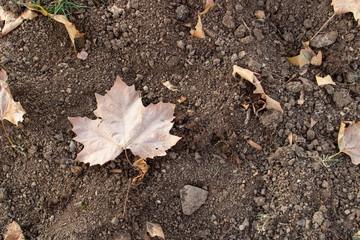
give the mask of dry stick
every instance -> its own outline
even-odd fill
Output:
[[[309,42],[315,38],[324,28],[335,16],[336,14],[334,13],[323,25],[314,35],[309,41]]]
[[[3,120],[1,120],[2,126],[6,135],[6,136],[12,147],[14,147],[15,146],[10,139],[6,130],[4,124]]]
[[[123,213],[122,218],[124,218],[126,212],[126,208],[129,194],[129,191],[131,186],[131,182],[132,182],[130,177],[129,182],[127,192],[124,204]]]
[[[124,149],[126,158],[130,165],[133,166],[133,165],[128,158],[127,154],[126,149]]]

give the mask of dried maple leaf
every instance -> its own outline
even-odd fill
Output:
[[[205,34],[202,27],[202,24],[200,15],[198,15],[198,21],[196,27],[195,25],[195,30],[193,29],[190,30],[190,35],[191,33],[190,37],[195,37],[204,39],[205,38]]]
[[[254,94],[261,94],[261,99],[262,97],[265,101],[265,102],[264,106],[260,109],[254,112],[256,112],[256,113],[265,108],[271,110],[276,110],[283,114],[284,113],[279,102],[278,102],[267,95],[266,95],[260,82],[255,75],[256,73],[253,72],[247,69],[242,68],[234,64],[233,68],[233,72],[232,74],[235,79],[237,73],[239,75],[243,78],[247,80],[252,83],[255,87]]]
[[[345,153],[351,157],[352,161],[353,164],[358,165],[360,162],[360,122],[354,123],[356,122],[348,122],[342,121],[340,127],[338,137],[338,144],[340,151],[341,152]],[[346,128],[347,123],[351,124]]]
[[[84,145],[84,149],[77,155],[77,160],[92,165],[99,164],[101,165],[116,158],[124,149],[129,149],[136,155],[144,159],[153,157],[166,155],[166,151],[180,140],[180,137],[172,135],[169,132],[173,125],[172,121],[174,118],[173,114],[175,105],[168,103],[151,104],[146,107],[143,106],[139,92],[135,90],[135,86],[127,86],[118,76],[113,87],[103,96],[95,94],[97,102],[97,109],[93,112],[98,118],[94,120],[84,117],[68,117],[73,126],[73,130],[77,135],[74,139]]]
[[[13,221],[13,222],[6,226],[7,233],[3,234],[4,240],[25,240],[25,237],[23,236],[21,228],[17,222]]]
[[[7,76],[6,72],[2,69],[0,72],[0,120],[2,121],[5,119],[14,124],[17,126],[19,121],[20,123],[23,119],[23,115],[26,113],[25,112],[20,103],[14,101],[12,96],[8,85],[6,82],[8,77]]]
[[[335,14],[340,15],[338,14],[343,14],[348,12],[352,12],[354,16],[354,17],[358,22],[359,26],[360,24],[360,0],[333,0],[331,4],[332,6],[333,4]]]
[[[1,30],[1,35],[3,36],[5,35],[19,26],[23,21],[24,20],[31,20],[37,16],[37,14],[33,12],[28,9],[25,10],[19,17],[15,18],[15,14],[9,11],[5,11],[3,7],[0,6],[0,21],[4,21],[5,23]]]

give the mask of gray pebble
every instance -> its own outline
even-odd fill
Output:
[[[184,21],[189,17],[190,13],[189,9],[184,5],[180,5],[180,6],[176,8],[175,13],[176,11],[176,19],[181,20],[179,21]]]
[[[334,31],[333,31],[317,35],[314,39],[310,41],[310,45],[313,47],[320,48],[328,46],[334,43],[336,40],[338,36],[338,32]]]
[[[74,141],[72,140],[71,139],[69,146],[69,151],[71,152],[75,152],[76,148],[76,145]]]
[[[299,82],[290,82],[286,84],[286,89],[291,92],[296,93],[300,92],[302,88],[302,84]]]
[[[194,213],[197,210],[204,204],[206,200],[209,192],[200,188],[189,185],[185,185],[180,191],[180,198],[181,202],[182,210],[185,215],[190,215]]]
[[[185,42],[183,40],[179,40],[178,42],[177,40],[177,47],[181,49],[185,49]]]
[[[314,213],[313,218],[312,220],[314,224],[318,224],[318,226],[320,226],[324,220],[324,217],[322,212],[320,211],[318,211]]]

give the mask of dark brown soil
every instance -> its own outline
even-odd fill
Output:
[[[314,35],[333,13],[330,0],[295,1],[291,0],[224,0],[202,17],[207,39],[190,38],[189,30],[181,20],[196,22],[195,12],[204,9],[202,0],[161,0],[155,1],[133,0],[131,9],[116,17],[107,9],[115,4],[124,9],[128,1],[82,0],[78,2],[89,7],[75,12],[70,19],[80,31],[86,33],[86,50],[90,56],[84,61],[76,58],[65,28],[61,25],[42,16],[26,22],[0,40],[1,67],[8,73],[12,93],[16,101],[20,101],[27,114],[18,128],[5,121],[5,126],[10,136],[19,147],[12,150],[2,130],[0,156],[0,225],[2,230],[12,221],[18,221],[28,239],[145,239],[145,222],[150,221],[161,225],[167,239],[351,239],[360,228],[359,188],[360,172],[347,155],[341,154],[337,163],[330,167],[324,167],[320,156],[337,153],[337,134],[341,120],[360,120],[359,94],[360,84],[360,30],[351,13],[335,17],[322,32],[338,31],[336,43],[321,49],[325,60],[320,67],[310,66],[302,77],[309,79],[308,83],[302,83],[297,76],[289,81],[293,74],[299,73],[299,68],[286,62],[285,57],[297,55],[301,48],[301,42],[306,41]],[[149,160],[150,170],[138,187],[130,189],[126,215],[122,217],[129,180],[137,174],[127,162],[124,155],[103,166],[90,166],[73,161],[82,148],[77,142],[74,150],[72,126],[66,117],[84,116],[94,117],[92,111],[96,108],[95,93],[103,94],[112,86],[117,74],[127,83],[142,91],[144,105],[161,101],[176,103],[174,127],[172,133],[183,138],[165,156]],[[263,110],[256,117],[251,109],[246,111],[242,104],[254,104],[259,107],[251,84],[231,75],[234,64],[261,74],[260,80],[267,94],[281,103],[285,112],[283,116],[276,112]],[[186,184],[200,187],[210,192],[206,203],[190,217],[182,213],[179,190]],[[317,87],[315,74],[323,75],[331,74],[336,86]],[[180,92],[172,92],[161,84],[168,80],[178,87]],[[253,15],[258,10],[265,10],[266,17],[262,22]],[[297,105],[302,85],[305,90],[305,104]],[[246,143],[250,139],[261,145],[264,150],[256,150]],[[307,135],[312,118],[318,122]],[[188,99],[180,104],[175,100],[184,95]],[[290,145],[287,138],[292,132],[294,144]],[[111,169],[122,169],[121,173],[111,173]],[[247,115],[251,116],[245,125]]]

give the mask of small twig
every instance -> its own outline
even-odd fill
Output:
[[[128,158],[126,149],[124,149],[125,155],[127,160],[132,167],[133,165]]]
[[[314,35],[309,41],[309,42],[315,38],[325,27],[335,16],[336,14],[334,13],[323,25]]]
[[[131,177],[129,180],[127,192],[126,197],[124,203],[123,213],[122,218],[124,218],[126,211],[126,209],[128,198],[131,185]]]
[[[13,148],[15,147],[15,146],[10,139],[6,130],[4,124],[3,120],[1,120],[2,126],[3,128],[7,138]]]
[[[252,36],[251,30],[250,29],[242,18],[241,19],[244,25],[247,29],[249,32],[250,36]]]

